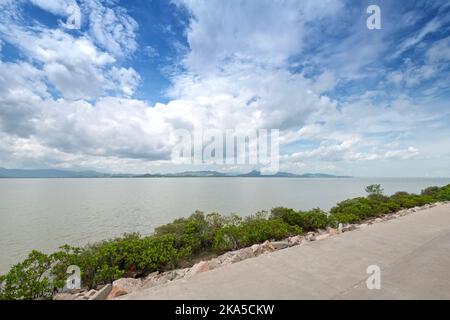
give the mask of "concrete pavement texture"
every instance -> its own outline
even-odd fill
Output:
[[[251,299],[450,299],[450,203],[421,211],[395,219],[378,223],[353,231],[344,233],[322,240],[273,252],[196,275],[191,278],[178,280],[156,287],[143,290],[120,297],[119,299],[227,299],[235,300]],[[367,273],[367,268],[372,265],[380,267],[380,289],[368,289],[366,281],[371,275]]]

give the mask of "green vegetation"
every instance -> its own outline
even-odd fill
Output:
[[[213,245],[213,249],[220,252],[237,249],[265,241],[270,239],[279,240],[288,236],[301,233],[302,229],[295,225],[291,225],[278,218],[267,218],[268,214],[265,212],[260,212],[253,216],[248,217],[244,219],[237,218],[231,223],[226,225],[222,228],[218,229],[215,235]]]
[[[365,191],[371,195],[382,195],[384,190],[382,188],[380,184],[372,184],[374,185],[370,185],[365,188]]]
[[[293,235],[328,227],[335,227],[340,223],[356,223],[371,218],[392,213],[404,208],[410,208],[440,201],[450,201],[450,185],[442,187],[429,187],[422,191],[420,195],[398,192],[390,196],[385,196],[380,185],[372,185],[365,189],[370,195],[342,201],[331,209],[329,214],[317,209],[306,211],[296,211],[292,209],[280,207],[272,209],[270,213],[266,212],[259,212],[254,215],[243,218],[236,215],[224,216],[215,213],[207,214],[197,211],[189,217],[177,219],[171,223],[158,227],[152,235],[143,237],[138,234],[126,234],[119,238],[104,241],[82,247],[62,246],[59,251],[49,255],[36,251],[31,252],[28,258],[12,267],[8,274],[0,277],[0,299],[49,299],[56,288],[63,288],[67,276],[66,271],[68,266],[75,265],[80,267],[83,287],[94,288],[100,284],[109,283],[121,277],[140,277],[155,271],[163,271],[179,267],[183,263],[192,262],[199,257],[209,254],[219,254],[269,240],[278,240]]]
[[[294,211],[296,210],[280,207],[271,210],[271,216],[274,218],[278,218],[290,225],[299,227],[306,232],[326,228],[328,224],[328,218],[327,214],[318,208],[308,211]]]

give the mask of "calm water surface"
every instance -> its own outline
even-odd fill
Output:
[[[151,233],[155,227],[182,216],[187,216],[197,209],[207,212],[218,212],[224,214],[235,213],[246,215],[277,206],[285,206],[297,209],[307,209],[318,207],[328,210],[336,203],[347,198],[363,195],[365,186],[374,183],[380,183],[388,194],[398,191],[417,192],[428,186],[435,185],[442,186],[450,183],[450,179],[324,179],[269,178],[153,178],[149,179],[0,179],[0,274],[6,272],[11,265],[21,260],[33,249],[50,252],[56,249],[63,244],[80,245],[130,232]]]

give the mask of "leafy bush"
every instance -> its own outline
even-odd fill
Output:
[[[301,226],[301,224],[300,213],[292,209],[288,208],[280,207],[276,207],[278,208],[273,208],[271,211],[271,218],[274,219],[280,219],[289,225],[294,226]]]
[[[435,198],[436,199],[440,201],[450,201],[450,183],[449,185],[442,187],[436,195]]]
[[[299,212],[299,224],[296,225],[300,226],[303,230],[307,231],[311,231],[319,229],[325,229],[328,224],[328,219],[327,214],[318,208],[312,210],[304,212]]]
[[[391,201],[395,203],[401,208],[410,208],[418,206],[421,206],[426,204],[431,203],[434,201],[432,196],[426,195],[420,195],[410,194],[403,192],[399,193],[396,193],[390,197]]]
[[[213,247],[218,252],[237,249],[267,240],[278,240],[293,234],[298,234],[302,231],[300,227],[290,225],[284,222],[279,218],[268,219],[260,216],[253,216],[240,221],[239,223],[229,224],[217,230],[214,240]]]
[[[236,216],[232,216],[228,218],[215,213],[205,215],[203,212],[197,211],[188,218],[183,218],[177,219],[173,222],[162,226],[155,229],[155,235],[171,235],[175,238],[177,247],[182,249],[185,255],[193,254],[210,249],[214,240],[215,231],[229,222],[229,220],[236,219]]]
[[[433,187],[429,187],[421,191],[421,195],[430,196],[435,198],[441,189],[440,188],[436,186],[431,186]]]
[[[282,220],[286,223],[292,226],[298,226],[305,231],[309,231],[326,228],[328,222],[328,218],[326,213],[319,209],[315,209],[308,211],[300,211],[298,212],[292,209],[285,208],[281,207],[278,207],[271,210],[271,218],[278,218]]]
[[[52,257],[38,251],[32,251],[24,261],[13,266],[8,274],[0,277],[0,300],[10,300],[14,299],[19,300],[29,300],[33,299],[46,298],[52,295],[54,288],[54,283],[49,272],[52,262]]]
[[[365,191],[371,195],[382,195],[384,190],[383,189],[380,184],[372,184],[374,185],[370,185],[365,188]]]
[[[361,197],[348,200],[341,202],[336,206],[331,209],[331,214],[349,214],[358,217],[359,219],[363,219],[376,216],[390,211],[388,206],[382,202],[375,200]]]
[[[278,218],[291,225],[297,225],[298,213],[293,209],[282,207],[276,207],[271,210],[271,218],[277,219]]]
[[[175,245],[175,238],[170,235],[152,236],[141,238],[139,234],[129,234],[117,239],[99,242],[93,245],[88,245],[82,248],[74,248],[66,246],[60,251],[54,254],[57,262],[53,269],[58,278],[63,279],[67,277],[65,271],[69,265],[75,265],[80,266],[83,285],[87,287],[92,288],[102,283],[109,283],[127,274],[143,274],[175,266],[180,256],[180,252]]]
[[[331,214],[330,215],[328,221],[329,219],[329,225],[336,228],[339,224],[340,223],[344,224],[357,223],[361,221],[360,217],[350,213],[338,212],[337,213]]]

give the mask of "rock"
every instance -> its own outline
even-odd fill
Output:
[[[260,246],[259,244],[255,244],[250,247],[250,248],[255,256],[259,254],[260,250]]]
[[[97,293],[97,290],[92,289],[89,291],[83,291],[76,294],[73,294],[73,299],[71,300],[88,300]]]
[[[196,274],[204,272],[209,271],[209,266],[208,262],[204,261],[201,261],[193,266],[193,267],[188,270],[185,276],[186,277],[190,277]]]
[[[331,227],[327,228],[327,232],[330,236],[337,235],[339,233],[341,233],[337,230],[339,229],[329,228]]]
[[[381,222],[384,220],[381,218],[376,218],[374,221],[377,223]]]
[[[317,241],[325,239],[331,236],[329,235],[331,234],[327,233],[325,234],[321,234],[315,237],[316,242]]]
[[[260,245],[260,249],[262,250],[262,253],[272,252],[276,250],[275,249],[271,243],[270,241],[265,241],[264,243]]]
[[[164,273],[152,278],[146,278],[142,283],[142,289],[145,289],[161,285],[166,283],[170,281],[172,281],[172,275],[164,274]]]
[[[163,273],[158,277],[166,280],[166,282],[175,280],[176,279],[178,274],[177,275],[177,270],[174,270],[170,271]]]
[[[176,278],[174,279],[179,279],[185,277],[186,274],[189,270],[189,268],[185,268],[183,269],[179,269],[175,271],[176,273]]]
[[[252,252],[253,256],[258,256],[258,255],[266,253],[275,251],[275,249],[270,241],[266,241],[262,244],[256,244],[250,247],[250,248]]]
[[[85,295],[88,299],[89,298],[93,296],[97,293],[97,290],[92,289],[86,293]]]
[[[357,226],[353,224],[349,224],[344,226],[343,225],[342,232],[347,232],[352,231],[357,229]]]
[[[288,242],[290,246],[293,246],[301,244],[303,238],[302,237],[297,235],[298,236],[293,236],[289,238],[288,237]]]
[[[111,284],[107,284],[88,299],[91,300],[106,300],[108,296],[111,292],[112,290],[112,286]]]
[[[232,258],[233,260],[233,255],[229,252],[228,252],[216,258],[218,262],[222,265],[225,265],[233,263]]]
[[[58,293],[53,296],[53,300],[75,300],[75,295],[70,293]]]
[[[209,270],[217,269],[218,268],[222,266],[221,262],[216,258],[217,259],[213,259],[209,261],[208,262]]]
[[[140,279],[128,278],[122,278],[113,282],[111,291],[110,292],[107,297],[108,300],[139,290],[141,288],[142,282]]]
[[[234,254],[233,262],[236,262],[248,259],[249,258],[251,258],[255,256],[252,249],[250,248],[245,248],[232,252],[232,254]]]
[[[308,232],[306,236],[305,237],[306,240],[310,241],[314,241],[316,240],[316,236],[315,233],[311,232]]]
[[[275,242],[271,242],[271,243],[275,250],[279,250],[287,248],[291,245],[290,244],[288,241],[277,241]]]
[[[342,233],[343,232],[342,227],[343,229],[343,225],[344,224],[340,223],[338,225],[338,233]]]
[[[362,229],[368,227],[368,224],[366,223],[362,223],[364,224],[360,224],[359,227],[360,228]]]

